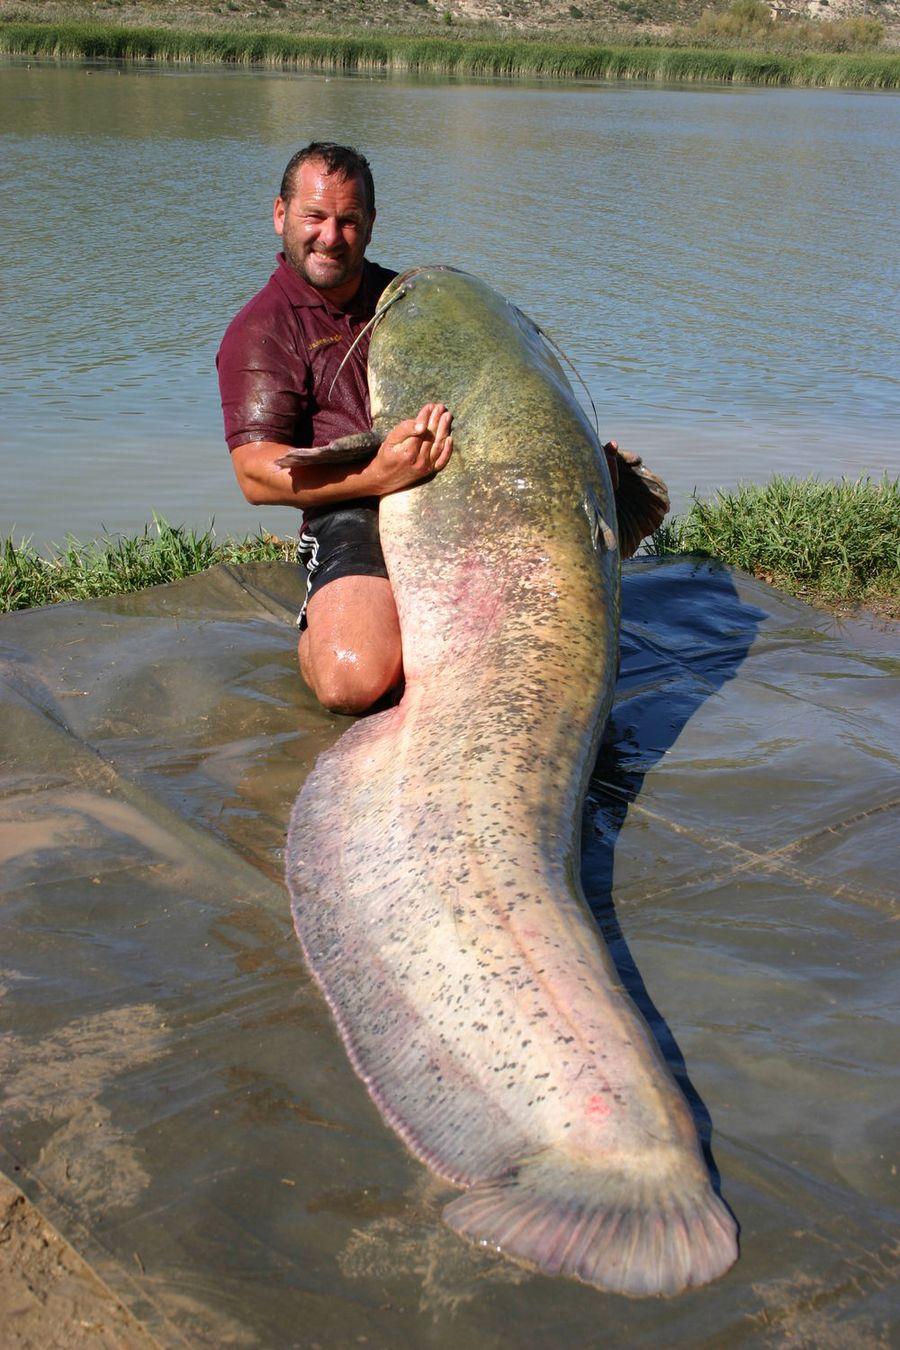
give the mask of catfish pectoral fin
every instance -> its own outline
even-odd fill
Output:
[[[669,494],[665,482],[641,464],[631,464],[620,454],[618,460],[618,484],[615,495],[620,553],[623,558],[632,557],[642,541],[661,525],[670,508]]]
[[[672,1295],[713,1280],[729,1269],[738,1256],[736,1222],[705,1176],[656,1175],[652,1159],[643,1175],[633,1168],[607,1171],[552,1150],[526,1161],[500,1178],[476,1185],[446,1206],[442,1216],[451,1228],[479,1244],[492,1247],[548,1274],[563,1274],[607,1291],[633,1296]]]
[[[384,438],[381,433],[373,430],[341,437],[324,446],[292,449],[275,461],[276,467],[287,468],[300,467],[314,463],[341,462],[350,462],[367,458],[377,452]]]

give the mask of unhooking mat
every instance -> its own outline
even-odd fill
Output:
[[[867,1347],[889,1343],[900,1254],[892,1125],[896,1123],[897,1008],[892,918],[898,871],[898,644],[886,633],[838,621],[709,562],[636,560],[626,567],[618,696],[587,799],[583,848],[584,886],[619,967],[688,1093],[743,1234],[741,1261],[721,1282],[671,1301],[635,1302],[529,1272],[454,1238],[437,1216],[448,1193],[383,1125],[351,1068],[294,940],[280,869],[288,811],[315,757],[348,723],[319,709],[296,676],[293,628],[301,581],[289,566],[226,568],[143,593],[10,615],[0,620],[0,990],[2,1085],[0,1164],[164,1346]]]

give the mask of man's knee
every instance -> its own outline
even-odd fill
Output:
[[[315,694],[324,707],[333,712],[357,715],[367,712],[393,687],[397,680],[382,673],[351,672],[344,670],[332,670],[316,680],[314,687]]]
[[[318,652],[313,660],[300,642],[300,666],[303,677],[321,704],[330,711],[356,715],[366,712],[398,683],[402,674],[402,665],[399,650],[395,653],[383,652],[365,659],[358,654],[342,651],[340,656]]]

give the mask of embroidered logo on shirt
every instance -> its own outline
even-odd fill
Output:
[[[343,335],[338,333],[322,337],[309,344],[308,351],[311,353],[319,348],[341,341]]]

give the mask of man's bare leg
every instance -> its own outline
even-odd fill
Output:
[[[399,622],[390,584],[386,578],[371,576],[346,576],[333,580],[314,593],[307,608],[307,628],[300,637],[298,655],[303,678],[323,705],[333,711],[355,714],[364,712],[400,681],[403,673]]]

